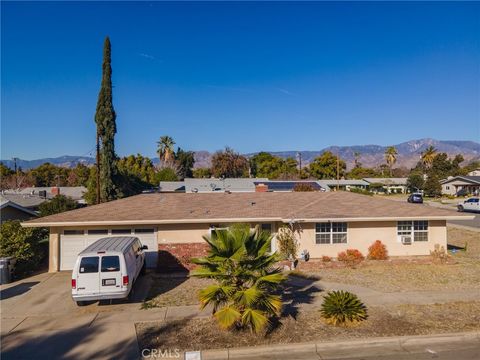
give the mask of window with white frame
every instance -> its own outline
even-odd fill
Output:
[[[411,236],[414,242],[419,241],[419,242],[424,241],[428,241],[428,221],[421,220],[423,221],[399,221],[397,224],[397,235],[400,236],[404,235],[405,236]]]
[[[338,244],[347,243],[347,229],[348,227],[346,222],[326,222],[324,223],[316,223],[315,240],[317,244]]]

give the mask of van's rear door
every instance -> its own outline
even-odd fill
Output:
[[[78,271],[76,289],[78,295],[91,295],[98,294],[100,289],[99,262],[99,256],[83,256],[80,260]]]
[[[100,292],[103,293],[115,292],[119,291],[122,285],[122,276],[121,272],[120,259],[118,255],[103,255],[101,258],[100,286]]]

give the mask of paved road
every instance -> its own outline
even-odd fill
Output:
[[[452,224],[456,225],[472,227],[475,228],[480,229],[480,214],[474,213],[466,213],[464,214],[474,215],[475,217],[476,218],[472,220],[460,221],[448,221],[448,224]]]
[[[409,353],[395,354],[381,355],[379,349],[377,353],[366,356],[348,357],[326,357],[322,355],[302,354],[286,354],[283,356],[276,355],[273,357],[236,357],[233,359],[240,360],[242,359],[247,360],[265,360],[269,359],[288,360],[331,360],[335,359],[350,360],[429,360],[433,359],[438,360],[476,360],[480,359],[480,346],[468,348],[462,346],[457,349],[436,352],[432,353],[427,351],[419,353]]]

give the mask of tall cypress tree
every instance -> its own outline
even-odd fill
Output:
[[[100,183],[100,198],[96,202],[103,202],[113,200],[119,196],[118,189],[116,185],[117,171],[116,164],[117,158],[114,147],[114,137],[116,133],[116,114],[113,106],[112,91],[112,82],[111,77],[112,73],[111,62],[111,46],[109,38],[107,36],[104,43],[103,58],[103,73],[100,92],[99,92],[95,117],[95,121],[97,126],[97,136],[100,145],[99,152],[99,166],[100,170],[97,179]]]

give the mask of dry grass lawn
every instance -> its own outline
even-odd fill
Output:
[[[167,278],[153,275],[153,282],[146,300],[141,307],[146,308],[190,305],[199,304],[198,295],[199,290],[213,283],[210,279],[201,279],[193,277],[189,277]]]
[[[480,330],[480,302],[467,303],[460,302],[434,305],[404,305],[387,308],[373,307],[369,309],[369,318],[358,326],[349,328],[337,327],[325,324],[318,311],[301,313],[296,320],[290,317],[282,319],[282,324],[269,334],[260,336],[246,332],[225,331],[220,329],[212,318],[186,320],[168,323],[137,323],[136,328],[140,348],[157,348],[162,349],[177,348],[182,351],[193,350],[218,349],[233,347],[251,346],[269,344],[315,341],[323,341],[344,340],[368,337],[407,335],[415,335],[463,331]]]
[[[323,269],[316,274],[325,281],[359,285],[382,291],[390,292],[422,290],[445,290],[480,289],[480,233],[454,228],[448,228],[448,244],[454,246],[462,248],[468,243],[466,251],[458,251],[450,256],[457,263],[448,265],[440,264],[391,264],[387,263],[371,264],[354,269],[344,268]]]
[[[328,268],[313,272],[303,273],[309,278],[368,287],[376,290],[388,292],[424,290],[447,290],[480,289],[480,234],[462,229],[448,228],[449,245],[456,246],[463,249],[468,242],[467,251],[459,251],[451,257],[457,263],[448,265],[436,264],[419,264],[411,263],[393,264],[386,262],[370,262],[370,264],[353,269],[347,268]],[[198,291],[211,283],[211,280],[192,277],[166,278],[153,274],[153,283],[143,307],[145,308],[171,306],[192,305],[198,304]]]

